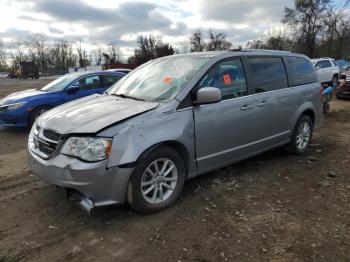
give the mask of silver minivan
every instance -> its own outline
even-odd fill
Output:
[[[289,52],[260,50],[231,50],[233,51],[195,53],[170,56],[150,61],[130,73],[102,95],[95,95],[71,102],[53,109],[39,117],[33,126],[28,141],[28,161],[32,172],[48,183],[62,187],[77,196],[81,207],[90,212],[93,207],[127,203],[140,212],[149,213],[159,211],[172,205],[181,193],[185,180],[231,164],[277,147],[286,146],[289,152],[298,155],[304,153],[310,142],[313,130],[320,123],[321,113],[320,88],[313,65],[306,56]]]

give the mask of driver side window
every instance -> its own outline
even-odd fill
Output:
[[[227,60],[220,62],[212,67],[209,72],[205,74],[199,83],[198,89],[205,87],[215,87],[220,89],[222,94],[222,100],[230,99],[247,95],[246,81],[242,63],[240,59],[234,59],[230,60]]]
[[[97,75],[91,76],[84,77],[80,79],[76,82],[73,84],[80,87],[78,88],[81,90],[88,90],[101,87],[100,86],[100,76]]]

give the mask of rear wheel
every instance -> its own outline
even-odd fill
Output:
[[[47,106],[40,106],[36,108],[31,112],[29,122],[30,126],[32,126],[35,122],[38,117],[47,111],[51,109],[51,107]]]
[[[294,129],[291,140],[288,146],[287,147],[288,152],[296,155],[300,155],[304,153],[307,149],[312,137],[313,127],[313,123],[310,117],[306,115],[302,115],[297,122],[297,123]]]
[[[167,147],[160,147],[148,154],[139,161],[136,166],[133,174],[129,182],[127,193],[127,200],[130,206],[134,208],[137,211],[143,213],[153,213],[164,209],[172,205],[180,195],[185,181],[185,167],[182,158],[174,149]]]

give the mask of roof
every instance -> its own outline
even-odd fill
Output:
[[[210,57],[223,56],[234,53],[235,55],[240,56],[245,56],[254,54],[255,55],[276,55],[281,56],[286,55],[293,56],[306,57],[305,55],[291,52],[291,51],[274,50],[260,49],[229,49],[231,50],[221,51],[217,51],[197,52],[187,53],[175,55],[176,56],[191,56]]]
[[[114,71],[82,71],[78,72],[74,72],[70,74],[76,74],[77,76],[81,76],[93,74],[100,74],[117,75],[122,76],[126,75],[126,74],[122,72],[116,71],[112,72]]]

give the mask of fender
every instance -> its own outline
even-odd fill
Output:
[[[98,134],[100,136],[107,136],[112,132],[116,132],[114,136],[111,152],[107,167],[119,166],[136,162],[142,154],[152,147],[162,143],[174,142],[182,145],[186,150],[188,154],[188,158],[192,160],[187,163],[189,173],[193,172],[196,168],[195,157],[194,132],[194,125],[192,109],[185,110],[179,111],[174,110],[170,112],[163,113],[159,112],[148,112],[116,126],[106,130]],[[163,130],[169,130],[166,132]]]

